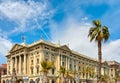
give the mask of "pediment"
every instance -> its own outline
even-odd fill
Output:
[[[61,46],[62,49],[69,51],[71,51],[69,47],[66,45]]]
[[[15,51],[24,47],[24,46],[17,44],[15,44],[10,51],[10,52]]]
[[[108,65],[107,61],[104,61],[103,64],[108,66]]]

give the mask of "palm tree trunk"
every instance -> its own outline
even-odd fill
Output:
[[[101,47],[101,40],[98,40],[98,79],[99,83],[101,83],[100,79],[101,75],[101,70],[102,62],[101,64],[102,60],[102,56]]]
[[[44,83],[50,83],[48,81],[47,72],[45,72],[44,75]]]
[[[63,73],[61,79],[62,77],[62,83],[65,83],[65,78]]]

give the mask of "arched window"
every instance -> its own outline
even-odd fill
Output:
[[[33,65],[33,60],[31,60],[31,65]]]
[[[56,69],[52,69],[52,74],[54,74],[55,70]]]
[[[39,65],[37,68],[37,74],[39,74]]]
[[[31,67],[31,74],[33,74],[33,67]]]
[[[39,59],[37,57],[37,65],[39,63]]]

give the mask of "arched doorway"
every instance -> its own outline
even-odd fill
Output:
[[[30,83],[34,83],[36,82],[32,80],[34,79],[30,79]]]
[[[39,83],[40,79],[41,78],[37,78],[35,81],[35,83]]]

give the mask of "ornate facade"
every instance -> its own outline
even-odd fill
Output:
[[[120,82],[120,72],[117,71],[120,71],[120,63],[119,63],[115,61],[109,61],[107,62],[109,66],[109,75],[111,79],[111,82],[114,83],[115,81],[116,76],[119,74],[119,79],[118,81],[117,79],[118,83]]]
[[[42,76],[43,76],[41,72],[40,73],[41,67],[41,65],[40,64],[42,60],[51,61],[54,63],[54,67],[49,71],[48,75],[49,79],[49,83],[60,83],[60,78],[58,78],[58,71],[60,70],[60,66],[65,66],[66,69],[72,71],[77,70],[75,71],[79,71],[79,77],[80,81],[85,81],[86,79],[90,81],[96,80],[97,77],[92,76],[88,74],[88,75],[82,72],[83,71],[85,67],[90,66],[94,72],[94,75],[98,76],[97,75],[97,66],[98,61],[97,60],[79,53],[72,50],[66,45],[55,44],[48,42],[47,42],[43,40],[39,40],[39,41],[32,44],[26,45],[24,42],[24,45],[15,44],[9,52],[6,57],[7,57],[7,75],[2,76],[2,83],[3,81],[3,80],[10,83],[12,75],[13,68],[15,68],[18,81],[20,82],[29,83],[30,81],[34,81],[37,83],[41,83],[42,81]],[[102,74],[108,74],[108,64],[107,66],[104,62],[102,68]],[[73,79],[68,79],[69,83],[74,83]]]

